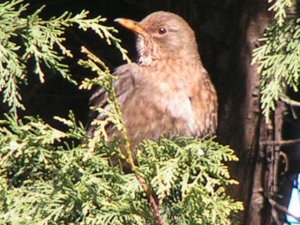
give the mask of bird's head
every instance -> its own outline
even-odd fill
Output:
[[[150,64],[154,60],[162,60],[169,57],[173,59],[175,55],[178,58],[182,57],[187,60],[192,59],[200,60],[197,45],[195,38],[194,32],[185,20],[176,14],[160,11],[151,14],[139,22],[129,19],[121,18],[114,20],[126,28],[133,31],[137,34],[137,48],[139,56],[139,62],[145,65]]]

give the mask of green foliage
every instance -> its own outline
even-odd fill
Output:
[[[29,4],[20,5],[24,0],[13,0],[9,2],[0,3],[0,35],[1,39],[0,44],[0,92],[3,92],[3,100],[10,107],[12,112],[16,113],[18,108],[24,109],[24,105],[21,102],[22,98],[19,92],[20,84],[26,83],[28,74],[26,70],[26,64],[29,60],[33,60],[35,67],[34,72],[38,75],[41,82],[44,82],[44,67],[52,69],[60,74],[69,81],[75,83],[67,65],[63,60],[67,57],[72,57],[72,52],[63,45],[65,40],[64,33],[66,28],[76,25],[81,29],[85,31],[89,29],[93,30],[100,38],[104,38],[108,44],[112,43],[119,48],[123,58],[128,60],[125,49],[121,48],[120,44],[120,40],[114,37],[112,33],[116,33],[116,28],[100,25],[107,20],[99,16],[92,19],[88,19],[88,12],[84,10],[80,13],[75,15],[69,12],[64,13],[58,17],[53,17],[48,20],[43,20],[39,15],[44,8],[40,8],[30,15],[24,16]],[[20,38],[22,42],[18,41]]]
[[[130,149],[122,120],[121,111],[112,85],[115,79],[105,64],[85,48],[81,48],[88,58],[79,61],[80,65],[96,73],[97,77],[93,79],[85,79],[78,88],[89,89],[94,85],[103,87],[108,93],[110,109],[93,108],[103,114],[103,119],[92,121],[97,127],[93,138],[88,136],[83,126],[70,111],[69,118],[54,117],[56,120],[66,127],[66,131],[59,130],[46,123],[40,118],[29,117],[19,118],[10,114],[0,121],[0,220],[2,224],[111,224],[115,225],[122,224],[152,225],[156,223],[152,207],[148,199],[149,194],[142,187],[138,176],[143,179],[149,190],[156,197],[159,204],[161,216],[166,224],[233,224],[232,216],[243,208],[241,203],[233,201],[225,192],[227,187],[237,183],[230,176],[225,161],[238,161],[229,147],[220,145],[211,139],[198,140],[187,137],[162,138],[157,142],[147,140],[137,146],[135,162],[130,150],[125,157],[119,146],[120,140],[108,142],[105,125],[113,123],[122,136],[125,149]],[[1,40],[1,46],[6,52],[1,59],[0,69],[7,72],[1,77],[0,84],[4,94],[15,93],[18,101],[8,98],[4,98],[14,112],[21,105],[21,97],[18,93],[18,85],[27,81],[26,60],[33,58],[37,68],[36,72],[42,83],[45,75],[41,65],[45,65],[61,73],[64,77],[72,82],[72,77],[63,60],[72,54],[64,45],[63,33],[66,27],[76,24],[82,29],[92,29],[109,44],[113,42],[125,58],[125,50],[120,47],[120,41],[112,36],[113,28],[100,25],[104,20],[99,17],[87,20],[85,11],[77,15],[66,13],[59,17],[45,21],[38,16],[40,10],[24,19],[19,16],[29,5],[16,7],[22,1],[14,1],[0,5],[0,20],[6,18],[6,31],[0,31],[6,41]],[[15,35],[21,35],[24,40],[24,46],[19,46],[12,41]],[[124,172],[125,158],[135,173]],[[18,48],[24,48],[24,55],[20,58]],[[3,6],[6,10],[1,12]]]
[[[276,103],[280,98],[285,97],[285,94],[287,87],[292,87],[294,91],[298,91],[299,80],[300,76],[300,19],[296,18],[296,15],[287,16],[287,7],[292,7],[292,1],[277,1],[271,6],[270,10],[275,10],[276,25],[275,23],[267,29],[263,38],[261,39],[262,45],[254,50],[253,57],[253,63],[258,63],[258,70],[261,74],[261,100],[263,112],[269,122],[270,113],[276,108]]]
[[[93,157],[86,157],[89,152],[87,146],[73,143],[75,140],[87,141],[84,128],[75,122],[74,118],[71,113],[69,119],[58,119],[68,125],[69,130],[64,133],[49,126],[39,119],[25,118],[23,122],[9,117],[1,122],[3,126],[0,131],[0,136],[5,138],[1,139],[1,177],[3,181],[1,189],[1,202],[5,204],[1,210],[0,220],[16,224],[59,224],[63,223],[102,224],[122,224],[121,220],[127,220],[129,225],[132,218],[138,217],[134,211],[130,196],[124,192],[123,188],[127,178],[118,167],[111,167],[105,154],[107,147],[103,145],[93,152]],[[72,138],[71,145],[63,141]],[[114,219],[119,222],[113,223]]]
[[[1,121],[0,140],[1,149],[0,160],[1,187],[0,192],[1,209],[0,220],[14,224],[110,224],[153,224],[153,217],[151,213],[151,208],[136,178],[131,174],[124,174],[118,165],[112,166],[108,155],[111,150],[103,142],[99,142],[96,148],[91,152],[88,143],[94,141],[87,137],[83,126],[75,122],[74,115],[70,114],[68,119],[56,118],[69,127],[67,132],[59,131],[40,120],[29,117],[16,121],[11,117]],[[195,140],[191,138],[175,138],[171,140],[163,138],[157,143],[152,141],[146,141],[140,145],[137,157],[139,161],[138,169],[160,201],[161,212],[168,224],[232,224],[229,216],[242,208],[241,203],[235,202],[225,194],[225,187],[236,182],[230,179],[227,167],[221,161],[237,161],[232,150],[211,140]],[[115,148],[115,154],[121,154],[119,150]],[[76,144],[77,140],[83,144]]]
[[[233,154],[233,150],[225,146],[220,145],[212,140],[197,140],[186,137],[167,139],[163,138],[156,142],[148,140],[141,144],[138,153],[138,157],[140,165],[138,170],[143,174],[145,174],[145,178],[151,186],[153,191],[157,194],[160,202],[161,209],[168,224],[233,224],[229,217],[231,213],[239,211],[242,207],[241,203],[235,202],[225,193],[225,187],[231,184],[237,184],[237,182],[230,179],[228,168],[223,163],[223,161],[238,161],[237,157]]]
[[[290,0],[268,0],[269,3],[273,3],[269,9],[269,11],[274,11],[275,13],[274,19],[275,18],[278,25],[281,26],[283,25],[287,16],[287,9],[294,6],[295,2],[296,1]]]

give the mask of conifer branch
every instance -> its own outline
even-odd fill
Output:
[[[152,208],[153,213],[156,221],[158,225],[164,225],[163,219],[161,217],[159,207],[155,200],[155,197],[151,190],[149,186],[137,170],[135,163],[135,160],[132,152],[133,150],[133,146],[130,146],[130,144],[126,128],[124,125],[121,108],[117,98],[116,93],[113,87],[113,83],[111,81],[109,85],[106,89],[109,93],[110,99],[111,99],[110,103],[114,106],[111,107],[116,110],[115,111],[117,115],[120,120],[119,128],[122,136],[122,140],[126,152],[125,156],[128,163],[136,178],[140,184],[146,195]],[[103,62],[100,60],[93,54],[87,49],[84,47],[82,47],[82,52],[86,54],[91,60],[103,66],[104,66]],[[93,65],[96,66],[96,64]]]
[[[66,129],[59,130],[49,125],[40,118],[29,116],[21,118],[14,117],[9,114],[0,122],[0,221],[6,224],[24,224],[30,222],[42,224],[71,224],[75,223],[124,225],[165,224],[212,224],[229,225],[233,223],[231,215],[243,209],[242,204],[231,199],[225,192],[226,187],[238,183],[230,178],[229,170],[223,161],[236,161],[237,158],[229,147],[220,145],[213,140],[198,140],[186,137],[162,138],[157,142],[147,140],[136,148],[144,149],[133,154],[122,119],[120,106],[115,102],[117,98],[113,90],[114,77],[103,61],[83,48],[83,52],[87,55],[87,59],[78,61],[81,66],[95,72],[98,76],[92,79],[85,79],[78,88],[90,89],[94,86],[100,86],[108,92],[110,109],[94,108],[104,115],[103,120],[94,121],[97,127],[95,136],[91,138],[72,112],[67,118],[55,117]],[[0,25],[3,36],[0,45],[1,54],[0,65],[10,65],[6,67],[1,66],[0,89],[4,94],[4,101],[9,104],[10,108],[16,111],[21,107],[22,96],[18,93],[18,88],[27,77],[26,65],[25,61],[30,58],[36,60],[36,72],[42,82],[48,75],[43,69],[43,63],[46,59],[49,66],[58,71],[66,72],[68,67],[63,61],[72,54],[64,45],[64,32],[67,27],[77,24],[82,30],[91,29],[110,44],[114,44],[126,56],[126,50],[121,48],[119,40],[113,36],[115,29],[101,24],[106,19],[99,17],[87,19],[87,11],[74,15],[67,12],[46,21],[39,17],[40,9],[31,15],[25,15],[28,4],[20,5],[22,0],[14,0],[0,5]],[[126,151],[123,156],[118,142],[110,141],[106,130],[107,124],[113,124],[123,136]],[[125,154],[133,172],[125,174],[121,167],[112,163],[112,157],[117,156],[123,160]],[[20,47],[13,42],[12,35],[23,35],[25,45]],[[38,34],[49,34],[48,39]],[[68,75],[65,79],[72,78],[72,73]],[[18,54],[25,51],[23,58]],[[42,49],[48,49],[42,56]]]

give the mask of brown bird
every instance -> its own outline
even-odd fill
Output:
[[[139,22],[122,18],[114,20],[126,28],[136,33],[137,37],[138,62],[123,65],[117,68],[114,73],[118,78],[114,85],[121,107],[123,117],[131,146],[135,145],[146,139],[156,140],[161,136],[187,136],[202,137],[206,135],[214,134],[217,126],[217,97],[215,89],[206,70],[204,68],[200,58],[194,32],[184,19],[175,14],[167,12],[159,11],[151,14]],[[102,90],[97,90],[91,98],[92,105],[103,107],[107,104],[107,94]],[[116,129],[111,129],[110,135],[113,137],[118,136]],[[93,128],[90,128],[89,133],[93,134]],[[97,118],[101,118],[100,114]]]

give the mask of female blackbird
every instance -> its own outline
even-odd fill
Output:
[[[162,136],[190,136],[199,137],[214,134],[217,124],[217,97],[215,89],[206,70],[204,68],[200,58],[194,32],[184,19],[177,15],[167,12],[159,11],[151,14],[139,22],[122,18],[114,20],[126,28],[136,33],[137,37],[138,62],[123,65],[117,68],[114,73],[118,78],[114,85],[120,103],[124,121],[128,134],[130,145],[134,146],[145,139],[150,139],[155,140]],[[107,94],[101,89],[92,94],[91,101],[94,106],[106,107],[107,103]],[[116,129],[112,129],[108,131],[111,138],[119,135]],[[92,136],[94,128],[90,127],[89,132]],[[100,114],[97,118],[101,118]]]

